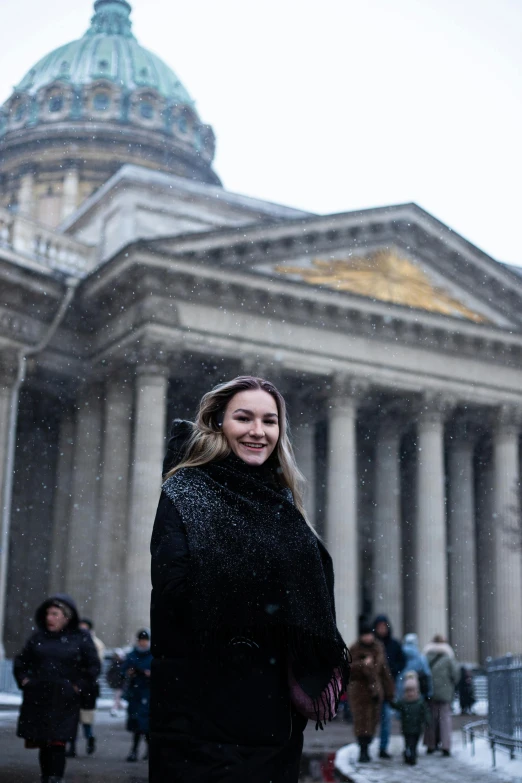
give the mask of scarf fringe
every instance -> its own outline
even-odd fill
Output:
[[[240,629],[207,629],[194,631],[194,638],[201,657],[210,657],[221,670],[224,666],[248,664],[250,655],[270,644],[275,645],[284,653],[293,670],[304,671],[327,669],[331,674],[318,696],[309,696],[313,704],[316,730],[323,730],[327,722],[332,721],[336,716],[341,697],[348,687],[350,676],[351,654],[339,635],[335,642],[312,635],[302,633],[300,629],[283,627],[275,623],[270,625],[244,627]]]

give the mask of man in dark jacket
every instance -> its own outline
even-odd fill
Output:
[[[391,624],[387,615],[381,614],[376,617],[374,623],[374,632],[376,637],[384,645],[389,669],[395,683],[406,664],[406,658],[402,649],[400,642],[392,637],[392,629]],[[380,752],[380,758],[387,759],[391,758],[387,750],[389,742],[391,730],[391,708],[388,702],[384,702],[382,706],[381,721]]]

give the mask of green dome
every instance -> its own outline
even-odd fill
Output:
[[[16,87],[16,92],[34,95],[43,87],[61,81],[77,86],[87,85],[104,78],[125,90],[132,91],[144,88],[152,88],[170,103],[194,106],[188,93],[175,74],[161,59],[140,45],[132,33],[130,20],[131,6],[124,0],[97,0],[94,5],[95,12],[90,27],[82,38],[62,46],[45,56],[33,67]]]

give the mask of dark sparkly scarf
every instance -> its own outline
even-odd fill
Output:
[[[183,468],[164,483],[163,490],[175,505],[185,525],[191,558],[191,586],[193,629],[203,639],[217,641],[220,648],[225,650],[233,638],[256,639],[271,638],[284,642],[295,677],[308,695],[319,701],[326,686],[335,682],[337,700],[346,683],[349,671],[347,649],[336,627],[333,591],[333,570],[331,558],[294,505],[289,490],[280,487],[273,467],[268,463],[258,468],[247,465],[233,454],[225,459],[199,468]],[[342,673],[342,684],[335,680],[333,673],[336,668]]]

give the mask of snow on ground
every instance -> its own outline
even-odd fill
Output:
[[[16,694],[10,693],[0,692],[0,707],[9,706],[16,706],[21,704],[22,700],[21,694]]]
[[[419,759],[417,767],[410,767],[403,764],[402,760],[403,742],[402,737],[393,736],[390,745],[390,751],[393,757],[393,761],[382,761],[378,759],[379,745],[377,738],[372,744],[370,754],[374,760],[371,764],[357,764],[359,749],[355,743],[342,747],[336,754],[335,765],[339,771],[354,783],[419,783],[490,783],[522,783],[522,758],[511,761],[507,753],[497,752],[497,768],[493,770],[491,751],[486,740],[475,740],[475,756],[471,756],[471,746],[463,747],[461,732],[454,732],[453,739],[452,758],[444,759],[439,753],[427,757],[424,746],[419,745]]]

